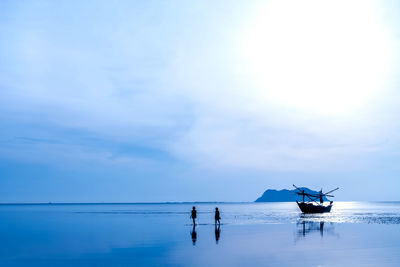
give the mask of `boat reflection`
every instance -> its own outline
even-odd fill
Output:
[[[296,224],[296,234],[297,238],[296,239],[304,238],[309,235],[313,235],[317,233],[319,233],[320,237],[322,238],[326,235],[328,235],[333,236],[338,238],[340,234],[336,233],[334,223],[330,222],[320,221],[315,221],[299,220]]]

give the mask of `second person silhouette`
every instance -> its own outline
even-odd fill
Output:
[[[217,224],[220,225],[220,218],[221,220],[219,209],[218,211],[218,207],[216,207],[215,210],[215,224],[219,223]]]

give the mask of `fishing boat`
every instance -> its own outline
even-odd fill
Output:
[[[317,194],[306,193],[305,191],[298,187],[293,184],[295,188],[294,194],[295,193],[298,195],[302,196],[302,201],[300,202],[296,200],[296,202],[303,213],[321,213],[330,212],[332,208],[333,204],[333,201],[329,201],[328,203],[324,203],[324,197],[333,197],[335,196],[329,194],[331,193],[339,189],[340,188],[337,188],[325,193],[322,192],[322,188]],[[308,198],[308,201],[305,201],[305,198]]]

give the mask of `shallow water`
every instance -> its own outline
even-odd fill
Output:
[[[146,204],[44,205],[0,205],[0,266],[215,266],[291,266],[298,265],[321,266],[400,266],[400,202],[335,202],[331,214],[301,215],[295,203],[222,203]],[[189,217],[192,204],[197,206],[198,212],[198,225],[194,230]],[[213,212],[216,205],[221,209],[222,224],[219,229],[214,227]]]

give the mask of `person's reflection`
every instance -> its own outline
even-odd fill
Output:
[[[194,247],[196,244],[197,238],[197,234],[195,230],[195,225],[193,225],[193,228],[191,232],[191,236],[193,244]]]
[[[220,224],[216,225],[218,224],[215,224],[215,237],[216,243],[217,245],[220,238]]]
[[[320,228],[320,233],[321,237],[323,237],[324,227],[324,223],[322,220],[320,223],[320,227],[319,230]]]

